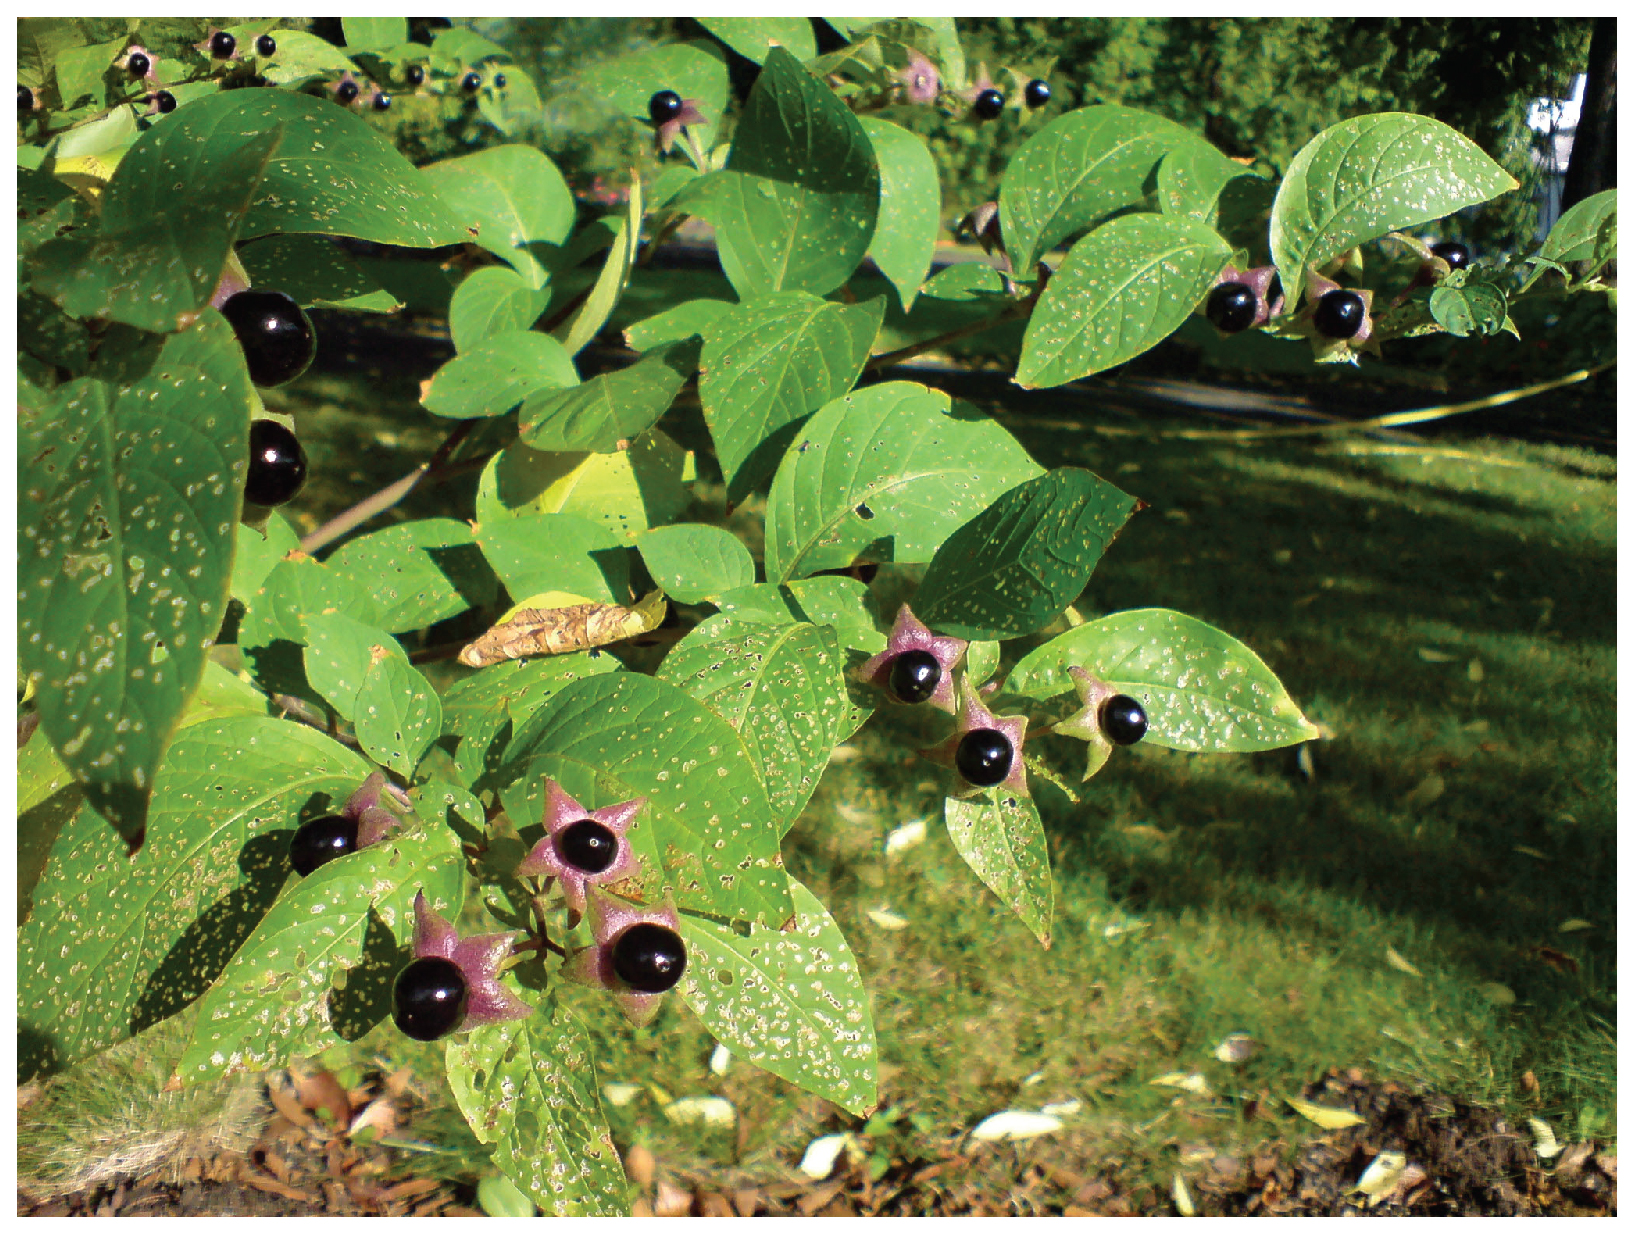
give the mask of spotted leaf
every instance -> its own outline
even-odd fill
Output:
[[[945,823],[956,850],[986,886],[1029,928],[1046,949],[1051,944],[1054,891],[1046,836],[1034,802],[1028,797],[1008,792],[1001,785],[966,799],[948,797],[945,802]]]

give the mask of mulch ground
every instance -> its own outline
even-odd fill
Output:
[[[668,1216],[1174,1215],[1185,1203],[1198,1215],[1342,1216],[1461,1215],[1615,1215],[1617,1160],[1590,1142],[1565,1145],[1553,1160],[1539,1160],[1530,1133],[1489,1109],[1336,1070],[1304,1092],[1305,1099],[1332,1109],[1351,1109],[1365,1121],[1297,1144],[1273,1138],[1240,1157],[1199,1154],[1182,1158],[1183,1198],[1170,1186],[1155,1186],[1116,1160],[1027,1159],[1041,1154],[948,1146],[934,1159],[897,1160],[877,1178],[860,1162],[823,1181],[774,1181],[724,1186],[717,1177],[670,1173],[638,1146],[625,1153],[638,1193],[634,1214]],[[351,1215],[415,1216],[478,1215],[469,1186],[437,1178],[405,1176],[404,1153],[353,1139],[358,1123],[411,1117],[412,1101],[401,1090],[346,1093],[322,1075],[269,1085],[275,1111],[257,1143],[246,1152],[187,1161],[163,1175],[113,1180],[82,1191],[41,1201],[18,1191],[19,1216]],[[1384,1153],[1400,1153],[1406,1164],[1387,1189],[1365,1195],[1356,1185]]]

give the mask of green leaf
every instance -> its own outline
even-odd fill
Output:
[[[770,50],[774,45],[784,48],[802,62],[816,56],[816,44],[809,17],[781,17],[721,17],[697,18],[698,22],[745,58],[758,63],[766,62]]]
[[[520,827],[542,819],[545,778],[553,778],[589,809],[645,795],[648,802],[626,834],[646,859],[649,893],[657,894],[656,882],[673,889],[678,908],[781,927],[791,913],[787,880],[778,855],[780,827],[740,736],[722,717],[671,684],[641,674],[621,672],[575,682],[549,699],[514,737],[506,756],[513,777],[501,791],[501,799]]]
[[[339,803],[363,780],[367,769],[361,759],[314,730],[269,718],[236,717],[186,728],[175,742],[155,790],[149,840],[139,857],[130,861],[93,813],[83,813],[63,829],[35,896],[34,914],[18,935],[19,1072],[23,1078],[69,1065],[172,1015],[204,992],[255,927],[288,876],[287,834],[314,795]]]
[[[506,69],[507,85],[481,90],[476,99],[478,111],[482,118],[495,126],[503,136],[510,137],[529,124],[537,122],[542,116],[543,104],[530,76],[515,65],[507,65]]]
[[[355,61],[327,40],[307,31],[280,28],[275,38],[278,46],[275,55],[262,71],[269,83],[276,86],[291,86],[316,77],[337,76],[349,71],[359,75],[362,71]]]
[[[909,311],[934,259],[936,241],[940,231],[941,190],[938,168],[923,138],[899,126],[873,116],[862,116],[859,120],[873,148],[880,175],[880,206],[876,229],[867,254],[896,289],[904,312]]]
[[[680,341],[694,335],[706,335],[708,328],[734,307],[731,301],[722,299],[695,299],[685,301],[651,317],[627,327],[624,335],[626,344],[633,350],[644,352],[668,342]]]
[[[738,537],[718,527],[689,523],[648,529],[637,536],[637,543],[649,573],[666,595],[679,603],[694,604],[712,600],[721,594],[754,583],[755,563]]]
[[[849,708],[840,650],[834,629],[802,623],[769,625],[720,613],[701,622],[668,652],[658,670],[659,678],[675,684],[725,718],[740,734],[785,832],[798,817],[821,778]]]
[[[670,88],[684,98],[695,98],[706,122],[717,131],[731,92],[725,54],[712,40],[660,44],[621,56],[598,66],[586,78],[586,94],[602,99],[618,111],[644,121],[649,119],[649,100],[654,93]]]
[[[335,611],[367,621],[373,614],[374,602],[349,576],[309,557],[298,555],[275,564],[254,594],[244,597],[249,611],[240,628],[239,645],[250,649],[281,639],[298,644],[304,643],[304,618],[312,612]]]
[[[517,994],[537,1008],[532,1017],[474,1029],[449,1040],[446,1053],[447,1079],[462,1113],[480,1141],[495,1145],[494,1163],[532,1198],[548,1217],[610,1217],[628,1215],[628,1186],[601,1109],[589,1034],[580,1021],[551,995],[516,989]]]
[[[1280,273],[1289,307],[1298,304],[1308,267],[1322,265],[1355,246],[1480,203],[1518,187],[1513,177],[1469,140],[1448,126],[1429,117],[1402,113],[1382,113],[1348,119],[1323,130],[1293,158],[1276,196],[1270,221],[1270,252]]]
[[[391,633],[421,629],[476,607],[485,607],[497,599],[497,580],[486,564],[469,524],[450,519],[431,518],[390,526],[345,542],[326,564],[356,591],[368,593],[367,620]]]
[[[408,779],[442,729],[441,699],[424,676],[404,658],[388,656],[370,665],[356,700],[355,734],[366,756]]]
[[[1256,176],[1250,168],[1234,161],[1208,143],[1199,141],[1178,146],[1165,154],[1157,168],[1158,199],[1163,213],[1189,216],[1213,227],[1218,220],[1220,195],[1228,183],[1238,178]]]
[[[823,404],[853,388],[884,317],[884,296],[853,306],[823,300],[800,290],[756,296],[730,310],[706,330],[698,394],[730,493],[738,500],[774,470],[798,424]]]
[[[546,279],[539,258],[566,241],[576,220],[576,204],[562,175],[550,157],[528,145],[500,145],[468,155],[440,160],[422,169],[420,174],[463,226],[474,234],[474,242],[515,266],[532,289],[542,288]]]
[[[395,639],[378,627],[337,612],[310,612],[304,616],[305,644],[304,662],[307,678],[342,719],[354,723],[358,713],[358,696],[373,661],[376,647],[383,653],[406,661],[406,655]]]
[[[1038,699],[1060,694],[1074,687],[1065,669],[1074,664],[1141,702],[1150,724],[1143,741],[1157,746],[1195,752],[1246,752],[1277,748],[1317,738],[1318,731],[1300,712],[1274,674],[1250,648],[1228,634],[1184,614],[1161,609],[1141,609],[1114,614],[1067,631],[1025,656],[1013,669],[1005,688]]]
[[[1150,113],[1115,105],[1097,105],[1068,112],[1050,121],[1024,142],[1004,173],[999,199],[1002,231],[1016,273],[1025,276],[1043,253],[1067,238],[1100,225],[1117,213],[1131,208],[1150,208],[1157,164],[1171,151],[1193,149],[1203,163],[1214,150],[1202,139],[1176,123]]]
[[[1015,381],[1025,388],[1058,386],[1119,364],[1151,348],[1181,326],[1231,258],[1233,248],[1205,224],[1184,216],[1137,214],[1115,218],[1078,241],[1044,291],[1025,331]]]
[[[573,388],[532,395],[523,405],[519,416],[521,439],[531,448],[543,451],[581,451],[608,453],[647,430],[662,417],[696,369],[703,341],[697,337],[665,344],[644,355],[629,367],[600,374]]]
[[[443,696],[444,733],[463,736],[473,732],[487,716],[504,710],[518,726],[555,693],[576,680],[617,671],[622,667],[616,658],[599,650],[525,660],[511,660],[480,669],[450,687]]]
[[[1536,256],[1559,263],[1586,261],[1596,263],[1615,251],[1617,230],[1616,214],[1617,196],[1615,189],[1608,189],[1576,203],[1558,219],[1548,233]]]
[[[1508,314],[1507,299],[1501,290],[1491,284],[1475,282],[1458,287],[1438,286],[1430,293],[1429,308],[1432,316],[1447,332],[1459,337],[1466,337],[1472,334],[1496,334],[1502,330]]]
[[[795,921],[787,932],[753,926],[746,937],[719,923],[687,915],[680,917],[689,963],[678,988],[687,1005],[716,1039],[740,1058],[836,1104],[856,1116],[864,1116],[877,1105],[878,1052],[868,998],[857,963],[836,922],[810,890],[790,878]]]
[[[556,329],[555,334],[563,343],[569,354],[576,355],[593,340],[607,322],[626,288],[633,268],[643,213],[640,179],[634,177],[630,185],[626,211],[598,277],[583,301],[570,317]]]
[[[86,103],[99,110],[107,105],[107,75],[115,60],[124,54],[128,39],[122,38],[111,42],[69,49],[61,52],[56,61],[55,74],[61,106],[65,111]]]
[[[781,624],[798,621],[834,626],[843,646],[872,655],[884,649],[887,639],[879,628],[879,615],[872,592],[856,578],[824,575],[783,584],[758,584],[722,593],[713,600],[723,611],[743,618]]]
[[[399,951],[412,941],[414,896],[422,891],[437,911],[456,918],[463,895],[464,859],[455,833],[438,819],[414,833],[395,832],[391,838],[329,862],[286,888],[200,1001],[192,1035],[175,1069],[182,1082],[204,1081],[239,1071],[265,1071],[360,1036],[390,1013],[390,990],[397,971]]]
[[[208,659],[199,689],[194,694],[179,724],[178,730],[198,723],[245,715],[266,716],[269,712],[269,701],[265,694],[216,661]]]
[[[476,499],[476,515],[486,523],[527,512],[569,512],[595,521],[626,537],[649,527],[673,521],[690,505],[691,495],[684,482],[688,456],[655,427],[637,436],[628,449],[609,454],[540,452],[515,442],[497,455],[483,472]]]
[[[967,261],[948,266],[939,272],[924,285],[920,293],[927,297],[952,302],[1009,300],[1003,276],[995,267],[979,261]]]
[[[865,133],[854,114],[783,49],[771,49],[737,126],[725,169],[701,178],[678,195],[675,204],[707,219],[715,226],[723,268],[740,297],[780,290],[804,290],[821,295],[838,288],[855,271],[870,245],[879,210],[879,171]]]
[[[903,563],[929,560],[949,534],[1008,488],[1042,473],[1013,437],[994,421],[963,402],[954,405],[947,395],[910,382],[891,382],[865,388],[829,402],[810,419],[792,443],[772,483],[766,517],[766,574],[769,581],[784,582],[825,569],[846,567],[865,551],[875,560]]]
[[[510,60],[510,54],[505,48],[466,27],[456,26],[438,31],[433,38],[431,49],[431,62],[436,71],[452,75],[467,67],[478,66],[491,59]]]
[[[486,558],[513,598],[518,600],[550,591],[560,591],[597,601],[625,604],[630,598],[628,550],[613,532],[588,519],[564,512],[523,516],[479,524],[476,537]]]
[[[1004,639],[1034,634],[1055,620],[1081,593],[1096,564],[1136,506],[1135,499],[1086,470],[1064,466],[1011,489],[950,535],[932,560],[912,601],[915,615],[940,633],[967,639]]]
[[[402,304],[368,275],[328,237],[313,235],[278,235],[258,240],[238,248],[238,255],[253,285],[277,288],[304,306],[337,306],[368,311],[393,312]]]
[[[570,356],[556,339],[544,333],[523,329],[513,329],[486,338],[471,350],[463,352],[437,370],[422,400],[424,407],[440,417],[466,419],[504,415],[541,390],[555,390],[578,385],[578,374]]]
[[[966,800],[945,798],[945,823],[956,850],[987,887],[1018,916],[1045,948],[1050,947],[1054,897],[1047,838],[1032,799],[1006,792],[1000,786]]]
[[[18,439],[18,648],[21,669],[39,680],[39,707],[43,731],[87,790],[90,802],[138,847],[153,779],[172,729],[203,670],[205,654],[225,615],[254,395],[237,342],[224,320],[209,310],[195,328],[166,339],[149,371],[121,389],[93,378],[78,379],[56,389],[42,413],[22,418]]]
[[[489,266],[474,271],[460,282],[448,307],[449,327],[457,351],[463,355],[475,349],[491,338],[530,330],[549,305],[550,293],[547,289],[535,289],[515,270],[502,266]]]
[[[409,36],[408,20],[403,17],[344,17],[342,21],[343,40],[348,50],[381,51],[394,48],[407,41]]]

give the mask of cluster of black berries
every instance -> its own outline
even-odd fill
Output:
[[[241,290],[219,305],[244,353],[251,380],[258,386],[272,387],[288,383],[307,369],[315,355],[315,336],[310,322],[295,299],[279,291]],[[295,496],[307,477],[307,460],[299,441],[288,428],[274,420],[261,419],[251,425],[249,469],[245,489],[246,500],[266,508],[284,504]]]

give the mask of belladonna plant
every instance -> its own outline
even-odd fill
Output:
[[[964,786],[956,795],[969,796],[996,785],[1005,791],[1030,796],[1023,759],[1023,749],[1028,718],[1022,715],[999,717],[986,708],[966,679],[961,679],[961,705],[957,712],[957,725],[952,735],[934,747],[920,751],[921,756],[950,768],[958,774]]]
[[[586,890],[588,918],[594,943],[571,953],[561,972],[568,979],[609,991],[627,1018],[637,1026],[649,1022],[656,1014],[663,995],[679,981],[688,963],[677,916],[670,901],[657,909],[629,904],[591,884]]]
[[[526,1017],[533,1009],[498,982],[501,967],[512,952],[514,933],[478,935],[460,939],[453,925],[429,906],[422,891],[415,896],[414,958],[398,975],[394,989],[394,1019],[399,1029],[415,1039],[430,1040],[458,1031]]]
[[[1079,666],[1071,665],[1066,669],[1082,703],[1080,709],[1054,725],[1052,732],[1086,741],[1090,747],[1088,764],[1083,777],[1085,781],[1102,768],[1116,746],[1136,743],[1146,734],[1149,724],[1144,706],[1137,700],[1121,693],[1113,686],[1097,678]]]
[[[952,636],[937,636],[903,604],[893,624],[885,650],[867,660],[857,672],[862,680],[883,690],[894,700],[906,704],[926,702],[950,713],[955,711],[953,671],[963,660],[969,642]]]
[[[551,877],[559,880],[570,912],[571,925],[585,912],[587,887],[593,884],[610,885],[639,873],[642,865],[624,835],[645,803],[644,796],[591,811],[585,808],[552,779],[546,780],[545,832],[516,870],[518,875]]]

